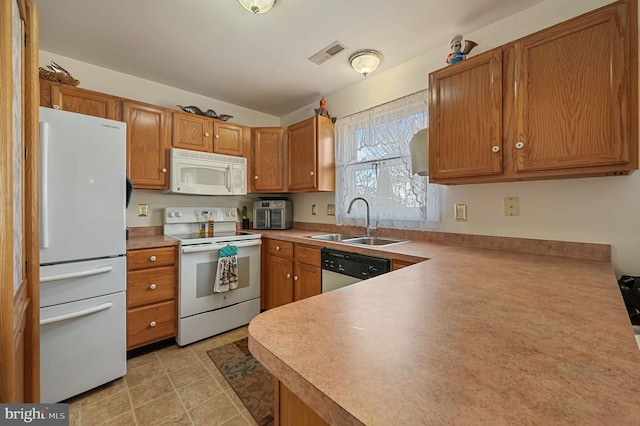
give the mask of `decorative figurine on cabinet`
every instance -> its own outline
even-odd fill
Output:
[[[447,57],[446,62],[448,65],[452,65],[466,59],[466,57],[470,52],[477,44],[470,40],[466,40],[464,50],[462,50],[462,40],[463,36],[459,34],[455,34],[452,38],[450,42],[451,53]]]
[[[327,110],[326,105],[326,100],[323,96],[322,99],[320,101],[320,107],[317,109],[315,109],[316,114],[319,115],[330,118],[330,116]]]

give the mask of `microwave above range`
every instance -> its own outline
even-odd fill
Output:
[[[202,195],[243,195],[247,193],[246,177],[247,173],[247,158],[172,148],[170,152],[170,188],[169,193]]]
[[[293,223],[293,215],[292,202],[287,200],[263,200],[254,202],[253,219],[253,225],[254,229],[288,229],[292,227]]]

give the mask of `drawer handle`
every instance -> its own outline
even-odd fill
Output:
[[[291,274],[287,274],[286,277],[287,278],[291,278]]]
[[[150,261],[155,262],[157,259],[158,258],[154,255],[150,257]]]
[[[276,246],[276,250],[279,251],[281,250],[280,246]]]
[[[158,324],[154,321],[152,321],[150,324],[151,327],[154,327]]]
[[[158,286],[154,283],[155,284],[151,284],[150,287],[151,290],[155,290],[157,287]]]

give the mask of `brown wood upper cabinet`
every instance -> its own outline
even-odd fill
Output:
[[[430,181],[446,184],[474,183],[627,174],[638,168],[638,134],[637,5],[635,1],[619,1],[430,74]]]
[[[252,173],[251,184],[252,192],[281,192],[286,191],[285,176],[283,127],[264,127],[252,129]]]
[[[167,189],[169,184],[168,163],[168,151],[170,147],[170,113],[168,109],[156,106],[129,100],[123,100],[122,105],[123,120],[127,125],[127,172],[130,179],[135,188],[152,189]]]
[[[120,120],[121,116],[119,100],[114,96],[66,85],[56,83],[41,79],[41,106],[104,118],[115,120]]]
[[[241,156],[245,155],[245,146],[249,146],[250,132],[249,128],[237,124],[229,123],[202,116],[192,114],[180,111],[173,111],[173,140],[172,145],[177,148],[229,155]]]
[[[329,118],[322,116],[314,116],[314,117],[287,127],[288,153],[288,192],[335,191],[335,159],[334,126]]]

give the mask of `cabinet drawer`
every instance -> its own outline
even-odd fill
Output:
[[[129,271],[134,270],[155,267],[173,265],[176,263],[176,247],[165,247],[161,248],[155,248],[127,251],[127,263]]]
[[[320,267],[321,265],[320,249],[315,247],[308,246],[297,244],[295,246],[295,261],[299,262],[314,266]]]
[[[172,337],[176,335],[176,305],[175,301],[169,301],[140,308],[132,309],[127,311],[127,350]]]
[[[286,257],[293,258],[293,243],[284,241],[276,240],[267,240],[267,249],[269,254],[278,256],[282,257]]]
[[[132,271],[127,274],[127,304],[128,308],[175,299],[176,293],[176,272],[174,266],[170,266],[145,270]]]

